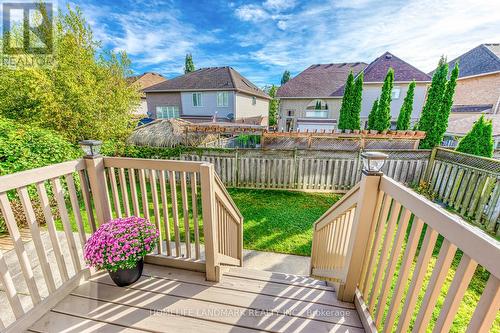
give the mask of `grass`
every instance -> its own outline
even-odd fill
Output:
[[[310,193],[274,190],[228,189],[230,194],[244,217],[244,248],[249,249],[309,256],[311,251],[312,235],[312,227],[314,222],[341,197],[341,195],[321,193]]]

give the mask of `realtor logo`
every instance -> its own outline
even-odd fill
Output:
[[[36,65],[45,65],[52,62],[52,54],[54,50],[53,41],[53,14],[54,6],[52,2],[42,1],[44,2],[3,2],[2,5],[2,65],[12,67]]]

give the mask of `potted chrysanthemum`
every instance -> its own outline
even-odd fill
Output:
[[[151,253],[157,244],[158,238],[158,232],[155,225],[146,219],[138,217],[127,217],[114,219],[100,226],[96,232],[89,238],[84,247],[84,259],[89,266],[99,270],[107,270],[111,278],[120,287],[129,285],[135,282],[140,278],[143,268],[143,258],[149,253]]]

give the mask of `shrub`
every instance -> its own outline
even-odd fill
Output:
[[[88,265],[99,270],[105,269],[109,271],[115,271],[119,269],[130,269],[135,267],[137,262],[147,254],[151,252],[157,244],[159,234],[155,226],[145,218],[133,217],[114,219],[100,226],[96,232],[91,236],[85,245],[84,250],[84,259]]]
[[[408,85],[408,90],[399,114],[397,121],[397,130],[408,130],[410,127],[410,121],[413,110],[414,92],[416,84],[414,80]]]
[[[374,121],[374,125],[372,129],[378,130],[380,132],[389,129],[391,124],[391,111],[390,107],[392,99],[391,95],[393,87],[394,77],[394,70],[391,68],[389,68],[383,84],[381,93]]]
[[[492,158],[493,154],[492,124],[491,120],[486,120],[482,115],[474,124],[472,128],[464,138],[460,141],[456,150],[462,152],[479,156],[488,157]]]
[[[80,149],[66,140],[60,135],[53,131],[39,128],[27,125],[20,125],[16,121],[10,120],[0,117],[0,175],[4,175],[12,173],[44,166],[62,162],[80,157],[82,153]]]

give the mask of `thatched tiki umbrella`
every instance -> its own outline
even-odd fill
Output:
[[[216,140],[217,136],[208,134],[187,132],[186,133],[185,126],[191,124],[190,122],[179,119],[158,119],[149,123],[136,127],[128,139],[128,143],[139,146],[162,147],[166,147],[170,148],[178,146],[189,146],[194,147],[204,143]]]

